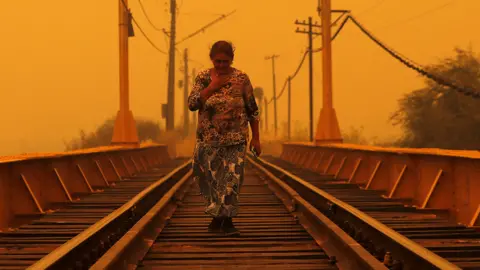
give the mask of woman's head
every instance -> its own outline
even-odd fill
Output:
[[[223,73],[227,72],[231,65],[234,58],[234,49],[231,43],[230,43],[226,41],[218,41],[211,47],[210,54],[210,59],[211,59],[215,69],[220,73]]]

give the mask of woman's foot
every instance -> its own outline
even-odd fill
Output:
[[[223,219],[219,217],[214,217],[208,227],[208,231],[212,232],[216,232],[221,231],[222,227],[222,223]]]
[[[223,219],[222,228],[223,232],[228,236],[236,236],[240,235],[240,232],[235,227],[232,221],[232,218],[230,217]]]

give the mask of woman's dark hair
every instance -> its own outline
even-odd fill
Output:
[[[233,59],[234,57],[234,50],[233,46],[230,42],[224,41],[218,41],[211,47],[210,54],[210,58],[213,58],[216,54],[220,53],[224,53],[225,54]]]

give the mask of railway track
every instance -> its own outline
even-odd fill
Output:
[[[210,233],[206,231],[207,226],[210,221],[203,213],[203,204],[198,187],[192,187],[186,195],[183,204],[179,206],[151,247],[146,255],[138,265],[140,269],[203,269],[207,267],[221,267],[249,265],[254,266],[267,265],[271,269],[283,269],[287,265],[300,269],[337,269],[332,260],[290,213],[281,202],[258,177],[248,171],[242,189],[241,212],[235,220],[237,228],[241,230],[241,237],[225,237],[218,233]],[[101,269],[103,265],[99,264],[94,268]]]
[[[140,192],[131,190],[130,194],[138,193],[129,201],[89,227],[78,227],[74,234],[63,235],[62,242],[68,241],[61,246],[42,246],[43,253],[38,253],[32,246],[16,253],[29,257],[30,269],[209,269],[251,268],[286,269],[291,267],[301,269],[460,269],[454,265],[370,217],[354,207],[356,200],[363,203],[361,195],[343,196],[351,188],[338,181],[332,181],[327,177],[321,177],[290,166],[290,173],[277,165],[285,167],[290,165],[270,158],[266,160],[248,158],[245,180],[240,199],[240,215],[233,220],[242,233],[239,237],[226,237],[217,233],[208,233],[206,227],[210,220],[203,213],[203,205],[188,162],[183,164],[159,180],[150,182],[148,187]],[[364,211],[374,210],[380,212],[378,208],[394,206],[366,200],[367,204],[355,204]],[[337,189],[336,198],[314,185],[323,185],[333,193]],[[49,237],[53,238],[64,233],[53,228]],[[303,173],[309,178],[311,184],[295,176]],[[7,269],[20,269],[18,264]],[[338,199],[349,200],[350,205]]]
[[[174,160],[146,173],[141,173],[135,176],[124,178],[111,187],[99,192],[94,193],[83,198],[63,206],[63,209],[57,210],[18,228],[12,231],[0,232],[0,269],[24,269],[31,265],[40,259],[85,230],[123,205],[140,192],[160,178],[164,176],[187,160]],[[95,247],[95,252],[101,252],[101,248],[108,248],[108,239],[102,242],[103,247],[99,246]],[[132,217],[131,222],[136,221]]]
[[[355,242],[354,240],[307,202],[296,192],[276,178],[266,177],[249,161],[242,193],[240,215],[233,220],[242,233],[240,237],[226,237],[220,234],[207,232],[207,226],[210,220],[203,212],[203,204],[197,187],[193,180],[191,169],[185,165],[177,171],[174,183],[159,197],[154,205],[144,206],[144,199],[157,188],[151,186],[133,198],[134,202],[113,212],[109,221],[105,220],[90,227],[62,246],[45,256],[33,265],[31,269],[197,269],[261,268],[284,269],[289,266],[301,269],[386,269],[383,265]],[[111,231],[123,224],[119,218],[130,212],[133,205],[143,209],[142,217],[127,229]],[[116,242],[105,252],[86,252],[90,248],[105,240],[105,235],[113,235],[110,242]],[[160,183],[154,183],[153,186],[162,187]]]
[[[461,269],[480,269],[480,233],[473,229],[450,221],[443,215],[436,210],[422,209],[406,205],[401,201],[384,198],[380,191],[366,190],[355,184],[350,184],[344,180],[333,181],[333,176],[320,175],[314,172],[296,167],[290,163],[274,157],[265,157],[263,165],[274,171],[268,164],[275,165],[306,181],[315,187],[344,202],[375,219],[377,225],[384,225],[412,241],[419,246],[423,247],[454,264]],[[375,256],[380,259],[384,257],[389,250],[394,259],[401,260],[406,257],[405,250],[399,250],[398,244],[389,242],[384,235],[358,219],[355,215],[348,214],[334,202],[327,202],[328,198],[322,201],[318,201],[318,195],[302,193],[309,202],[317,199],[317,203],[312,203],[339,225]],[[287,175],[276,169],[278,175],[292,186],[297,187],[303,186]],[[377,226],[381,229],[385,231],[385,227]],[[326,210],[325,205],[331,203]]]

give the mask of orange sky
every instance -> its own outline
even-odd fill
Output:
[[[39,151],[63,151],[63,140],[76,136],[80,128],[90,131],[116,112],[118,105],[118,1],[27,1],[11,1],[2,2],[3,14],[0,18],[2,41],[0,45],[0,80],[1,86],[0,111],[2,126],[0,155]],[[263,59],[267,54],[281,54],[277,62],[277,87],[282,87],[285,77],[294,72],[307,41],[306,35],[295,33],[294,19],[307,19],[310,15],[317,21],[316,7],[317,1],[292,1],[282,0],[202,1],[178,0],[180,11],[177,35],[182,38],[224,13],[237,9],[235,14],[179,46],[180,51],[187,47],[193,59],[208,66],[208,48],[217,39],[231,40],[237,48],[235,66],[247,72],[255,85],[264,87],[268,96],[272,93],[271,63]],[[381,40],[408,57],[422,64],[432,63],[443,57],[452,55],[455,45],[479,51],[480,37],[475,31],[480,25],[476,17],[480,2],[472,0],[400,0],[332,0],[333,8],[351,10]],[[342,130],[353,126],[364,126],[367,136],[388,137],[399,133],[387,121],[389,114],[396,109],[396,101],[402,94],[422,86],[423,80],[416,74],[388,55],[357,30],[353,24],[348,24],[333,44],[334,102]],[[131,106],[135,116],[159,119],[161,111],[160,104],[166,102],[166,55],[160,54],[149,45],[137,29],[135,38],[130,39],[130,72]],[[293,83],[293,119],[308,123],[308,70],[306,64]],[[169,17],[165,0],[141,0],[157,26],[168,28]],[[164,50],[168,48],[162,33],[153,30],[143,16],[138,1],[129,0],[133,15],[156,44]],[[315,114],[318,118],[321,101],[321,53],[314,56]],[[177,121],[181,120],[183,90],[177,89],[176,107]],[[279,100],[279,118],[286,118],[286,95]],[[451,2],[445,7],[418,17],[425,12]],[[180,66],[181,55],[177,54],[177,70]],[[177,71],[177,79],[183,79],[181,72]]]

